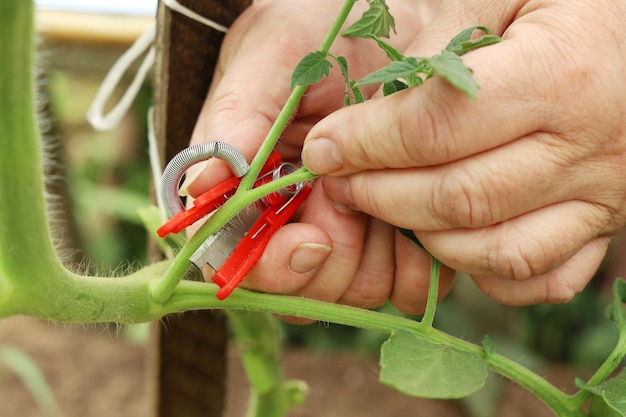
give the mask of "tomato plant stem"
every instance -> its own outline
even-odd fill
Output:
[[[251,189],[263,166],[277,142],[284,129],[294,113],[299,102],[308,88],[305,86],[296,86],[292,92],[267,135],[263,143],[254,158],[251,164],[250,169],[242,181],[239,189],[247,191]],[[327,52],[338,35],[356,1],[357,0],[346,0],[343,5],[322,42],[318,50]]]
[[[273,186],[254,191],[252,187],[263,166],[276,144],[282,132],[294,113],[307,88],[303,86],[297,86],[293,90],[282,109],[253,160],[236,193],[226,204],[220,208],[186,244],[161,279],[153,283],[151,287],[151,293],[155,302],[162,303],[171,295],[190,265],[189,258],[210,235],[215,233],[247,205],[259,198],[270,193],[269,189],[278,190]],[[327,51],[335,40],[356,0],[346,0],[326,36],[320,46],[319,50]],[[290,180],[295,177],[290,176],[288,180],[278,183],[287,185],[294,184]],[[305,177],[309,179],[315,178],[311,173]],[[267,194],[261,194],[267,190]],[[300,174],[306,172],[301,170]]]
[[[617,344],[607,359],[603,362],[601,366],[587,382],[588,386],[596,386],[608,378],[620,365],[626,354],[626,333],[620,332]],[[587,391],[581,390],[570,397],[571,408],[580,408],[592,394]]]
[[[434,257],[430,256],[431,260],[430,281],[427,302],[426,309],[420,324],[425,328],[431,328],[433,325],[438,299],[439,279],[441,266],[441,262]]]
[[[171,312],[211,308],[238,309],[267,312],[283,315],[301,317],[382,332],[390,334],[397,329],[405,329],[431,342],[444,344],[463,351],[482,354],[482,347],[447,334],[431,327],[426,329],[418,322],[408,319],[378,312],[302,298],[260,293],[237,289],[228,298],[220,302],[215,299],[216,286],[183,280],[176,289],[172,296],[163,306],[163,314]],[[580,410],[572,409],[569,397],[540,376],[519,364],[499,354],[495,353],[485,360],[491,370],[517,383],[532,392],[554,410],[558,416],[569,417],[577,417],[585,415]]]

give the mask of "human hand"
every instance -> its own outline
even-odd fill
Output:
[[[420,313],[425,305],[429,276],[430,258],[409,241],[398,234],[393,226],[359,213],[337,209],[327,197],[319,182],[309,197],[297,223],[288,224],[275,234],[257,265],[243,283],[246,287],[268,292],[289,294],[365,307],[375,307],[390,298],[402,310],[409,313]],[[193,135],[192,143],[213,140],[227,141],[239,149],[250,160],[260,145],[289,94],[289,80],[294,67],[304,55],[316,49],[342,4],[336,0],[315,0],[296,2],[288,0],[257,2],[242,15],[231,29],[225,41],[213,84]],[[303,140],[312,125],[343,106],[343,80],[337,68],[326,79],[310,88],[300,104],[297,114],[283,135],[277,148],[287,160],[299,161]],[[338,38],[331,51],[336,54],[346,56],[350,64],[352,78],[358,78],[385,65],[389,61],[371,40]],[[391,40],[400,50],[407,46],[431,15],[415,1],[388,1],[395,16],[398,35]],[[230,172],[214,160],[188,187],[189,194],[196,196],[225,178]],[[442,272],[442,293],[450,288],[453,272],[445,268]],[[354,10],[354,18],[358,17],[363,10]],[[365,94],[370,96],[376,89],[371,87]]]
[[[611,236],[626,223],[626,84],[626,36],[619,31],[626,16],[626,3],[618,1],[596,2],[590,0],[526,1],[478,0],[459,2],[445,0],[437,16],[405,51],[405,55],[429,56],[440,51],[454,34],[471,25],[483,24],[504,39],[501,43],[471,52],[463,57],[482,89],[474,103],[437,77],[419,87],[337,111],[314,126],[307,136],[303,153],[304,164],[314,173],[330,175],[323,180],[325,192],[338,204],[362,211],[392,224],[414,230],[418,238],[433,255],[452,268],[470,273],[480,289],[495,300],[512,305],[565,302],[588,283],[602,260]]]

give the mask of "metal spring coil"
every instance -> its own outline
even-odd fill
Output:
[[[246,174],[249,169],[249,165],[244,156],[234,147],[224,142],[214,141],[213,142],[203,143],[186,148],[175,156],[167,165],[163,173],[161,180],[161,190],[162,202],[169,218],[184,209],[183,205],[178,193],[180,181],[183,175],[190,167],[199,162],[213,158],[218,158],[228,163],[235,176],[240,177]]]

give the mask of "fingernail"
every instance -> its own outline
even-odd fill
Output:
[[[296,273],[303,274],[312,271],[324,261],[327,259],[332,249],[330,246],[314,243],[301,243],[294,251],[291,256],[289,267],[290,270]]]
[[[181,196],[189,196],[189,188],[192,183],[201,175],[203,171],[208,165],[208,161],[204,161],[190,167],[186,174],[185,173],[185,178],[179,189],[178,194]]]
[[[351,208],[354,204],[351,197],[349,182],[346,177],[339,176],[337,177],[325,177],[323,183],[324,190],[336,208],[341,212],[345,211],[348,212],[355,212]]]
[[[337,171],[343,167],[343,159],[334,141],[326,138],[318,138],[308,141],[305,145],[302,152],[302,159],[305,166],[314,173],[319,175],[328,174]]]

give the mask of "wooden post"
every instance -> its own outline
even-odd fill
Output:
[[[191,313],[170,316],[153,325],[150,350],[149,387],[150,415],[156,417],[219,417],[223,415],[225,393],[227,332],[224,315],[219,312],[199,311]],[[176,153],[187,146],[198,114],[201,108],[211,80],[224,34],[190,19],[160,4],[158,13],[157,58],[154,87],[155,113],[155,129],[164,161],[171,159]],[[229,27],[237,16],[250,4],[252,0],[178,0],[186,7],[209,19]]]

